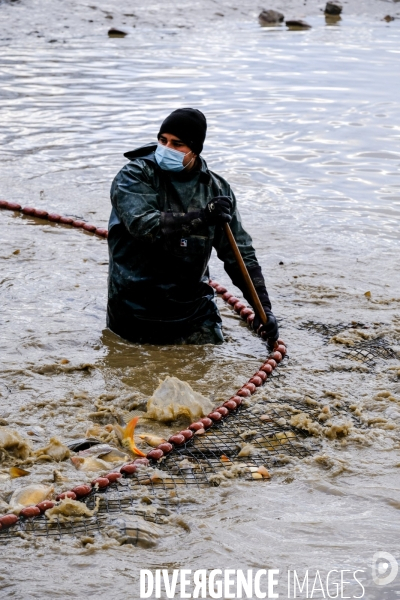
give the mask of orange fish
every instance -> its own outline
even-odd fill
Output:
[[[134,431],[137,424],[139,420],[139,416],[135,417],[127,424],[125,428],[115,425],[114,426],[118,434],[121,439],[121,445],[126,448],[127,448],[133,453],[137,455],[142,457],[146,457],[146,454],[144,453],[136,447],[134,439]]]

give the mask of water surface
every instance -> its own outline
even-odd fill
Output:
[[[178,526],[167,531],[157,550],[103,548],[100,541],[91,550],[70,539],[62,545],[43,542],[36,549],[26,541],[9,546],[0,568],[8,597],[28,598],[133,596],[139,568],[228,568],[365,569],[368,579],[373,552],[383,550],[399,555],[398,435],[400,387],[391,363],[380,362],[374,372],[343,371],[332,349],[297,326],[306,319],[331,323],[359,320],[375,326],[376,335],[383,335],[400,350],[398,254],[400,205],[399,95],[399,24],[346,18],[336,26],[326,26],[323,17],[311,18],[312,30],[294,32],[281,28],[262,28],[249,21],[198,26],[195,30],[138,28],[121,40],[94,34],[58,35],[56,42],[33,34],[26,13],[18,37],[1,41],[0,193],[5,199],[79,217],[104,227],[109,216],[109,183],[124,162],[123,152],[155,139],[161,120],[176,107],[193,106],[205,111],[210,126],[203,155],[211,168],[227,178],[236,194],[245,225],[252,236],[291,357],[283,384],[264,390],[267,396],[328,398],[331,390],[363,407],[364,415],[383,418],[350,442],[323,442],[330,467],[314,459],[291,464],[266,487],[236,483],[206,493],[182,515],[191,532]],[[83,435],[96,398],[111,391],[119,400],[131,394],[146,398],[166,374],[177,376],[211,398],[228,397],[262,362],[267,349],[221,304],[227,343],[221,347],[132,347],[105,330],[107,243],[84,233],[2,211],[1,286],[2,297],[1,412],[21,433],[40,423],[47,438],[55,434],[64,440]],[[383,591],[370,585],[367,598],[398,598],[396,582]],[[211,275],[230,284],[214,256]],[[35,473],[38,481],[50,476],[54,464]],[[381,390],[389,390],[393,400],[375,400]],[[83,393],[87,395],[78,411],[73,397]],[[67,370],[60,367],[62,358],[69,361]]]

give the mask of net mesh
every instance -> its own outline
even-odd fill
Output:
[[[310,320],[300,324],[299,328],[309,330],[307,331],[318,333],[322,335],[325,339],[325,343],[327,343],[329,338],[334,336],[343,331],[354,328],[361,329],[369,329],[366,325],[360,322],[353,322],[346,324],[342,323],[334,324],[326,324],[324,323],[311,321]]]
[[[109,524],[108,515],[113,513],[135,515],[158,524],[164,524],[171,511],[179,513],[181,509],[179,497],[183,489],[192,490],[220,484],[219,475],[227,478],[239,475],[248,480],[253,480],[253,470],[262,465],[271,470],[287,464],[289,458],[301,459],[317,451],[321,442],[288,424],[293,414],[305,412],[315,419],[321,407],[306,407],[304,403],[281,399],[273,402],[263,398],[255,406],[241,407],[227,419],[215,425],[201,436],[196,436],[182,447],[174,449],[156,470],[144,467],[129,477],[124,478],[102,490],[93,491],[84,501],[90,510],[96,507],[96,499],[100,500],[97,513],[93,517],[67,521],[57,519],[52,523],[43,515],[33,519],[21,520],[11,528],[0,531],[0,542],[7,543],[14,537],[36,536],[60,539],[67,534],[77,537],[90,536],[100,531]],[[242,447],[249,444],[253,448],[250,456],[239,456]],[[119,518],[119,526],[124,527],[124,521]],[[131,534],[130,543],[136,543]],[[189,506],[185,502],[185,513]]]
[[[183,490],[194,490],[217,485],[225,478],[240,476],[246,480],[253,481],[255,471],[261,466],[274,470],[286,464],[292,459],[302,459],[318,451],[322,441],[290,425],[291,416],[305,412],[316,421],[322,405],[313,406],[292,399],[271,400],[262,395],[255,403],[242,406],[201,435],[195,436],[181,447],[176,447],[156,468],[144,467],[131,476],[124,477],[104,490],[93,490],[90,496],[83,500],[89,509],[94,509],[98,501],[98,511],[93,517],[70,520],[58,519],[51,523],[44,515],[26,520],[20,519],[15,526],[0,531],[0,543],[6,543],[16,537],[36,536],[60,539],[68,534],[77,537],[94,535],[109,524],[109,515],[135,515],[157,524],[164,524],[171,512],[181,512],[180,498]],[[378,358],[385,359],[395,358],[396,354],[384,339],[380,338],[359,343],[345,349],[340,355],[370,364]],[[347,329],[366,327],[360,323],[329,325],[308,321],[300,327],[321,334],[327,339]],[[285,377],[286,357],[281,365],[266,382],[267,386],[279,385]],[[341,413],[345,412],[355,427],[365,427],[347,406],[342,406]],[[135,544],[139,539],[139,529],[131,528],[129,542]],[[123,531],[126,526],[124,519],[118,518],[118,527]],[[338,409],[331,407],[332,417],[339,413]],[[185,502],[185,512],[191,508]]]
[[[336,357],[344,359],[351,359],[363,363],[367,366],[374,367],[379,359],[396,359],[398,354],[391,348],[387,340],[382,337],[373,339],[357,342],[353,342],[347,347],[340,352],[335,354]],[[301,324],[299,328],[320,334],[325,338],[323,343],[327,344],[331,338],[341,333],[350,329],[363,329],[367,330],[370,328],[361,322],[352,322],[348,324],[341,323],[334,325],[329,325],[318,322],[308,321]]]
[[[357,343],[352,346],[347,348],[340,353],[336,354],[339,358],[353,359],[359,362],[364,363],[368,366],[374,367],[378,359],[394,359],[398,357],[392,348],[391,348],[386,340],[379,338],[381,339],[370,340]]]

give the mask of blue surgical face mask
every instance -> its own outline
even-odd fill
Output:
[[[190,163],[184,167],[183,162],[184,159],[191,151],[185,155],[184,153],[167,147],[159,143],[155,152],[155,158],[157,163],[161,169],[175,172],[179,172],[185,169]]]

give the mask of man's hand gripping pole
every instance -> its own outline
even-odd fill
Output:
[[[253,283],[236,242],[231,230],[229,223],[223,223],[223,228],[228,240],[243,278],[245,282],[251,297],[254,309],[263,325],[267,324],[268,320]]]

